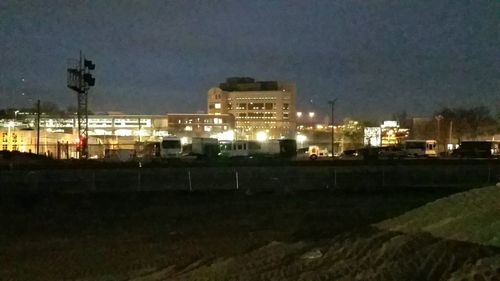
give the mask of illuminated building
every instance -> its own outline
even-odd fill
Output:
[[[0,120],[0,150],[15,151],[36,153],[37,137],[37,131],[25,122],[3,119],[5,120]],[[67,147],[67,143],[73,143],[74,141],[73,134],[58,130],[53,130],[50,128],[40,130],[40,136],[39,153],[45,155],[56,157],[64,154],[65,158],[69,157],[69,153],[67,149],[62,150],[63,146]]]
[[[119,113],[90,115],[88,120],[89,132],[89,140],[88,140],[90,156],[95,157],[103,157],[105,149],[135,149],[138,143],[157,142],[164,136],[173,135],[181,137],[218,137],[224,139],[230,139],[234,129],[234,116],[227,114],[220,115],[206,114],[178,114],[156,115],[134,115]],[[78,142],[77,123],[76,117],[66,118],[53,118],[43,114],[40,120],[40,154],[51,154],[55,157],[60,155],[60,148],[62,144],[72,148],[63,147],[66,154],[61,158],[76,157],[75,148]],[[24,117],[21,121],[4,119],[0,121],[0,150],[31,152],[36,152],[36,118],[31,115]]]
[[[401,143],[404,139],[408,138],[409,134],[409,129],[404,128],[400,128],[399,123],[396,121],[384,121],[382,125],[380,126],[381,130],[381,146],[385,146],[394,145]]]
[[[256,140],[258,132],[265,132],[269,139],[288,138],[295,138],[296,122],[296,88],[294,83],[290,83],[278,81],[256,81],[251,78],[228,78],[225,83],[221,83],[219,87],[211,88],[208,92],[208,100],[207,105],[209,114],[221,115],[226,114],[231,114],[235,116],[235,128],[238,139]]]
[[[182,137],[186,137],[190,138],[195,137],[213,137],[229,131],[234,130],[235,119],[233,115],[229,114],[206,114],[172,113],[168,115],[168,130],[170,134]]]

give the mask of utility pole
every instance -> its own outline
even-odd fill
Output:
[[[439,147],[441,144],[440,135],[441,137],[440,128],[440,121],[445,118],[441,115],[437,115],[436,117],[435,115],[435,118],[437,122],[437,130],[436,139],[438,147],[438,152],[440,151]]]
[[[453,126],[453,122],[454,121],[450,120],[449,131],[449,143],[451,146],[452,142],[452,136]]]
[[[80,50],[80,56],[78,61],[71,60],[67,72],[67,87],[77,92],[77,99],[78,103],[77,105],[78,139],[77,149],[80,159],[87,159],[89,155],[88,144],[88,94],[90,87],[95,85],[95,79],[89,71],[95,69],[95,65],[92,61],[85,58]]]
[[[331,126],[332,124],[331,131],[331,143],[332,159],[335,154],[335,149],[334,145],[335,141],[334,122],[334,109],[337,98],[334,99],[327,102],[331,105]]]

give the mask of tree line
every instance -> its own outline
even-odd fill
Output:
[[[77,114],[77,106],[68,106],[63,109],[56,104],[49,101],[45,101],[40,103],[40,110],[42,115],[48,115],[52,117],[61,118],[72,117]],[[0,109],[0,119],[7,119],[22,118],[17,114],[21,113],[22,115],[29,114],[29,115],[37,113],[37,106],[35,103],[32,107],[14,108],[10,108]],[[89,111],[89,115],[93,113]]]

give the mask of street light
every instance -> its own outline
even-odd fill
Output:
[[[337,98],[334,99],[329,101],[328,100],[328,104],[332,105],[331,106],[331,140],[331,144],[332,158],[335,154],[334,141],[334,110],[335,104],[337,100]]]
[[[257,141],[261,142],[265,142],[267,140],[268,136],[266,132],[265,131],[261,131],[256,133],[256,137]]]
[[[435,115],[435,118],[437,122],[437,130],[436,139],[438,147],[438,151],[439,153],[440,137],[440,121],[445,118],[441,115],[437,115],[436,117]]]
[[[302,148],[304,143],[307,139],[307,137],[305,135],[299,134],[296,137],[296,138],[300,146],[299,148]]]

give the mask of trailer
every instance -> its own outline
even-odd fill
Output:
[[[192,140],[191,146],[191,150],[188,155],[196,156],[197,158],[206,159],[212,159],[217,157],[220,151],[219,143],[217,139],[213,138],[211,138],[194,137]]]

